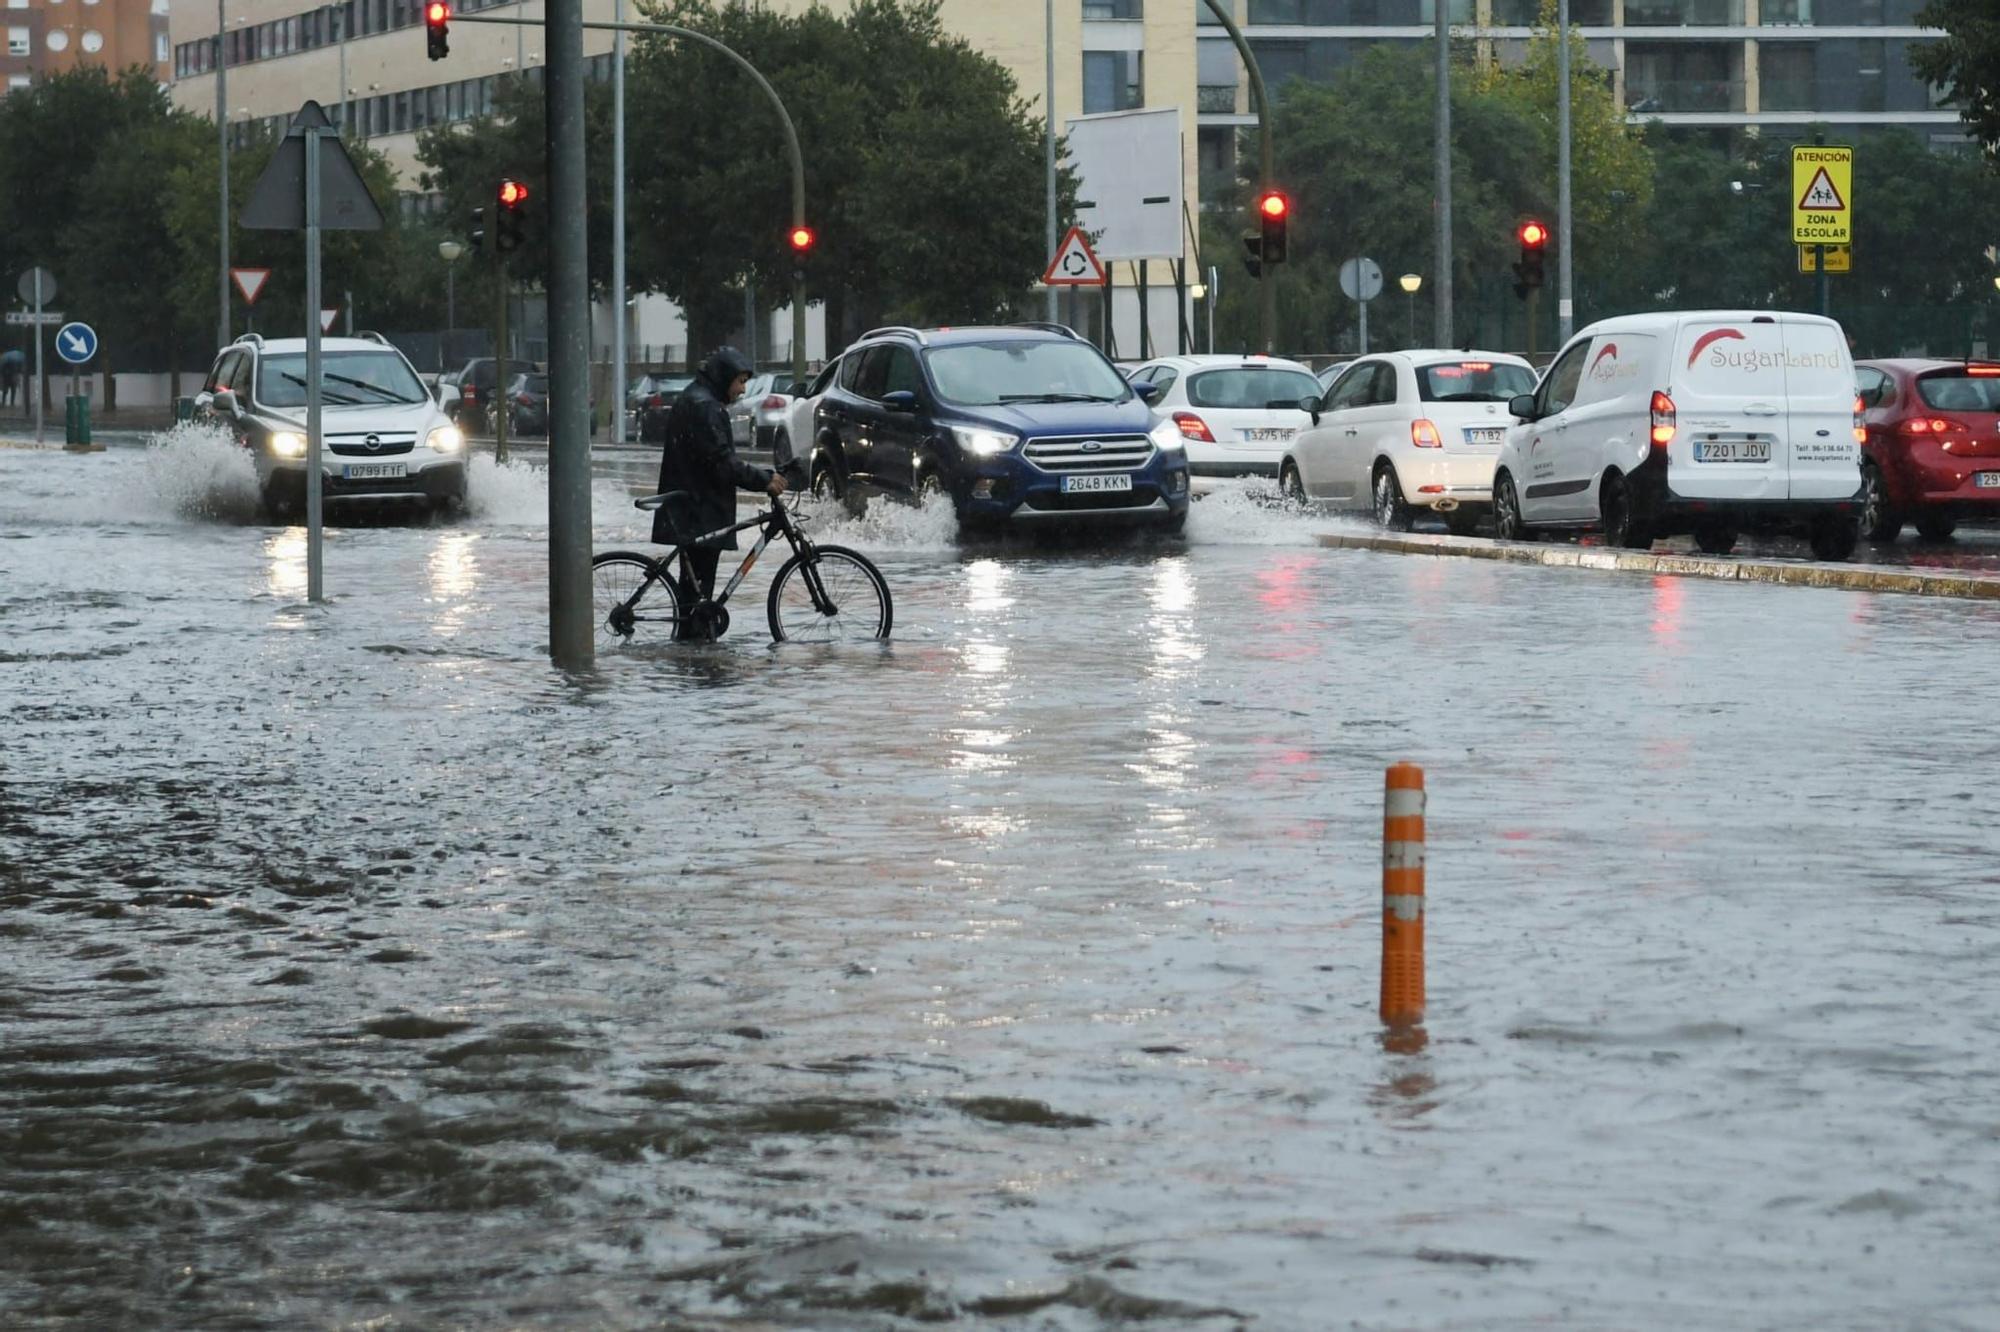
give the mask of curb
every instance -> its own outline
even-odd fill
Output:
[[[1324,547],[1401,554],[1463,557],[1518,564],[1611,571],[1642,572],[1708,579],[1979,600],[2000,600],[2000,577],[1808,562],[1789,562],[1506,542],[1479,538],[1419,535],[1382,535],[1322,533],[1316,539]]]

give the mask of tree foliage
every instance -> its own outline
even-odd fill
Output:
[[[1957,105],[1970,132],[1992,153],[2000,150],[2000,11],[1991,0],[1932,0],[1915,17],[1920,26],[1944,30],[1944,39],[1913,46],[1910,58],[1913,68],[1929,82],[1946,90],[1949,100]]]

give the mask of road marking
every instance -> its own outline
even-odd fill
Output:
[[[1968,599],[2000,600],[2000,577],[1824,563],[1726,558],[1574,546],[1503,542],[1488,539],[1422,535],[1319,533],[1316,540],[1324,547],[1419,555],[1448,556],[1557,567],[1654,573],[1723,580]]]

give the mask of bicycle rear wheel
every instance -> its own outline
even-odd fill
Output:
[[[681,623],[683,612],[677,587],[679,551],[675,550],[658,560],[637,552],[609,552],[595,556],[592,563],[594,619],[598,643],[611,645],[672,641]]]
[[[808,554],[792,556],[773,579],[767,603],[772,638],[779,641],[825,642],[888,638],[893,615],[890,591],[878,569],[865,557],[841,546],[818,546]],[[814,582],[824,598],[825,610],[815,593]]]

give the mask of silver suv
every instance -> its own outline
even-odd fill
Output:
[[[327,504],[396,501],[421,504],[434,511],[462,508],[467,494],[465,436],[446,416],[403,353],[378,334],[366,333],[354,338],[322,338],[322,495]],[[196,401],[197,417],[225,425],[252,455],[265,508],[273,519],[284,520],[303,511],[306,473],[306,346],[303,338],[267,340],[248,333],[220,351]]]

